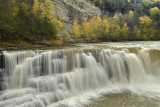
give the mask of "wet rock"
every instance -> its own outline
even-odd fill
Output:
[[[0,68],[4,68],[4,57],[2,51],[0,51]]]
[[[5,74],[5,70],[4,69],[0,69],[0,91],[3,91],[5,88],[4,78]]]

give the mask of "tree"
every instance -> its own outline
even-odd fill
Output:
[[[141,33],[140,29],[136,26],[134,26],[134,33],[133,31],[134,35],[133,40],[140,40],[141,38]]]
[[[145,16],[141,17],[139,19],[140,26],[143,28],[145,28],[149,27],[152,22],[153,21],[149,18],[151,17]]]
[[[89,35],[90,31],[90,23],[86,21],[85,20],[82,24],[81,31],[82,32],[82,36],[84,39],[84,40],[89,42],[91,38],[90,37]]]
[[[29,41],[48,39],[52,39],[56,38],[57,34],[57,29],[60,29],[61,25],[59,20],[58,22],[55,17],[53,22],[46,17],[48,17],[47,14],[42,15],[41,10],[40,6],[39,8],[40,3],[36,0],[34,2],[32,6],[31,2],[30,4],[31,0],[17,1],[19,0],[0,0],[0,35],[1,35],[3,40],[5,39],[19,41],[26,41],[31,42]],[[4,8],[6,7],[11,7],[9,8]],[[44,9],[45,10],[46,10],[45,6]],[[43,16],[43,18],[40,17]]]
[[[127,23],[124,23],[124,26],[121,30],[121,38],[119,39],[126,40],[128,39],[128,28]]]
[[[105,41],[109,40],[109,36],[110,26],[108,21],[107,18],[104,17],[101,22],[100,29],[99,28],[100,36],[101,37],[97,37],[103,41]]]
[[[151,8],[150,11],[151,19],[152,17],[153,21],[159,21],[160,19],[160,9],[157,7],[153,7],[155,8]]]
[[[124,23],[124,19],[122,13],[119,13],[115,15],[114,18],[117,24],[119,24],[120,27],[123,27]]]
[[[80,27],[77,22],[77,18],[74,18],[73,25],[73,30],[74,38],[77,40],[80,36]]]
[[[51,2],[51,0],[45,0],[44,4],[45,8],[46,15],[49,20],[52,20],[54,15],[53,14],[54,10],[53,12],[54,8],[54,6]]]
[[[63,23],[59,20],[57,18],[53,18],[55,19],[52,19],[52,23],[56,26],[57,31],[60,31],[63,27]]]
[[[134,12],[131,10],[130,9],[129,14],[130,19],[133,19],[134,17]]]
[[[97,37],[101,36],[101,32],[99,31],[101,31],[101,27],[102,23],[101,24],[102,21],[100,16],[98,15],[99,16],[95,16],[92,21],[92,31],[93,29],[92,38],[93,40],[97,40]]]
[[[36,14],[37,14],[37,13],[39,10],[39,4],[38,0],[34,0],[33,9],[33,13]]]
[[[41,12],[40,18],[43,20],[45,20],[45,17],[47,17],[46,9],[44,3],[41,3],[40,6],[40,14]]]

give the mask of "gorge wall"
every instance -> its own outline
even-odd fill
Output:
[[[90,17],[92,16],[99,15],[101,14],[101,10],[97,7],[92,2],[88,0],[52,0],[52,2],[55,6],[55,10],[54,10],[57,16],[61,19],[64,24],[64,29],[71,29],[71,27],[73,23],[73,19],[76,17],[79,22],[86,20]]]

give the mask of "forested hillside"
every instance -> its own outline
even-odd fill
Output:
[[[105,11],[109,11],[109,12],[114,14],[116,12],[122,12],[120,13],[124,14],[128,12],[128,10],[133,10],[139,14],[140,15],[149,15],[149,8],[156,7],[160,7],[160,3],[159,0],[90,0],[93,2],[98,6]]]
[[[112,41],[116,41],[139,40],[160,40],[160,0],[90,0],[94,5],[101,9],[100,15],[93,16],[89,18],[85,15],[86,13],[84,12],[84,16],[81,16],[82,20],[85,16],[84,21],[79,19],[79,15],[83,13],[83,11],[77,11],[77,16],[72,12],[75,6],[74,5],[83,7],[86,2],[78,1],[79,5],[74,2],[71,8],[71,4],[67,4],[70,10],[64,12],[71,12],[69,13],[64,13],[64,15],[69,14],[69,16],[74,18],[70,18],[68,22],[73,25],[72,29],[61,30],[68,27],[64,26],[63,28],[63,23],[60,19],[55,13],[54,11],[57,5],[53,5],[53,0],[0,0],[0,41],[26,41],[30,43],[35,42],[33,41],[52,40],[59,39],[64,42],[89,42]],[[69,3],[73,2],[72,0],[69,0]],[[60,11],[63,15],[63,9]],[[91,9],[86,10],[91,12]],[[63,1],[59,2],[59,4]]]
[[[84,23],[77,24],[76,18],[73,24],[73,37],[74,35],[77,41],[80,38],[87,41],[99,41],[97,40],[104,41],[114,41],[135,40],[159,40],[160,38],[160,31],[159,33],[160,27],[160,1],[158,0],[91,0],[99,7],[100,7],[103,13],[101,16],[96,16],[91,18],[87,21],[82,22]]]

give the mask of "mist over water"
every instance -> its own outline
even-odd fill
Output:
[[[159,48],[160,42],[130,42],[126,43],[113,43],[91,44],[80,44],[74,47],[62,49],[35,50],[17,51],[2,51],[4,62],[5,68],[0,70],[0,72],[4,72],[3,79],[3,89],[0,93],[0,107],[68,107],[76,107],[80,106],[99,107],[131,107],[160,106],[159,99],[160,101],[160,52]]]

